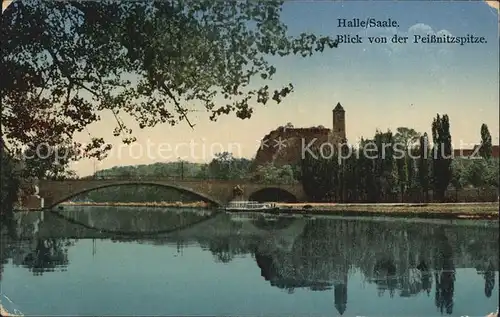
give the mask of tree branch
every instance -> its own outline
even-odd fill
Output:
[[[119,127],[121,133],[125,128],[124,127],[124,126],[120,120],[117,114],[114,109],[110,109],[110,110],[112,113],[115,119],[116,120]]]
[[[182,108],[171,91],[167,86],[164,81],[160,80],[158,80],[158,84],[162,87],[166,94],[171,98],[174,103],[177,110],[188,124],[193,130],[194,128],[195,125],[192,124],[187,116],[185,111]]]
[[[53,60],[56,65],[60,70],[64,77],[65,77],[69,80],[69,84],[67,97],[66,101],[69,102],[70,92],[73,85],[75,85],[89,92],[93,95],[99,99],[101,99],[101,96],[95,91],[85,86],[83,83],[69,75],[65,70],[61,63],[58,59],[56,53],[50,49],[47,49]],[[124,127],[117,114],[114,110],[115,109],[110,109],[116,121],[121,133],[124,129]]]
[[[63,75],[63,76],[67,78],[70,83],[70,87],[74,85],[75,85],[89,92],[95,96],[95,97],[100,98],[100,95],[95,91],[85,86],[83,83],[76,79],[71,76],[64,68],[61,62],[59,61],[55,52],[48,48],[47,50],[51,56],[54,62],[59,69]]]

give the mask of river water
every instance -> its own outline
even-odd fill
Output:
[[[128,315],[311,316],[484,316],[498,308],[498,222],[474,221],[438,221],[327,217],[275,217],[252,214],[233,215],[202,210],[110,207],[66,207],[56,213],[46,211],[16,214],[15,222],[2,235],[2,268],[1,279],[2,305],[11,311],[16,310],[26,315]]]

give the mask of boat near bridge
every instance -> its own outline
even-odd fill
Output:
[[[224,209],[225,211],[232,212],[247,212],[251,211],[268,212],[277,212],[281,209],[274,203],[262,203],[254,201],[230,201]]]

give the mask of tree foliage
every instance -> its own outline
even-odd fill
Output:
[[[433,148],[433,188],[437,198],[443,201],[444,196],[452,177],[451,165],[452,159],[452,150],[450,128],[448,115],[440,116],[438,113],[432,124]]]
[[[68,248],[72,243],[64,239],[50,238],[52,239],[37,239],[35,249],[24,257],[22,265],[30,270],[35,275],[43,275],[43,273],[52,271],[59,266],[64,266],[69,263],[68,254]]]
[[[394,135],[396,142],[400,143],[403,147],[404,150],[407,150],[413,146],[419,141],[420,135],[417,131],[412,128],[404,127],[398,127],[396,130],[396,134]]]
[[[59,179],[74,178],[76,175],[74,171],[68,170],[69,162],[79,159],[78,150],[73,144],[66,142],[56,146],[50,146],[44,143],[40,143],[36,144],[32,143],[28,143],[22,154],[24,167],[21,175],[26,178],[33,177],[39,179]]]
[[[226,152],[217,153],[210,163],[208,165],[207,174],[207,178],[224,179],[244,179],[249,177],[249,169],[251,164],[250,160],[243,158],[234,158],[232,153]]]
[[[303,33],[298,36],[288,35],[286,26],[280,18],[283,1],[225,1],[205,0],[64,2],[33,0],[13,2],[4,13],[2,19],[2,47],[1,72],[3,76],[2,87],[2,127],[4,136],[16,145],[43,142],[56,146],[97,120],[104,111],[110,111],[116,119],[115,136],[122,136],[125,143],[134,142],[133,134],[121,118],[123,113],[131,115],[142,128],[164,123],[174,125],[183,120],[194,126],[189,120],[189,112],[203,110],[208,112],[212,120],[223,114],[235,113],[241,119],[251,118],[253,106],[259,104],[265,105],[271,99],[279,104],[293,89],[291,82],[272,88],[270,82],[278,70],[270,63],[269,56],[299,55],[305,57],[338,45],[333,38]],[[102,158],[102,153],[110,148],[101,137],[96,137],[88,147],[82,149],[85,156]]]
[[[475,160],[463,158],[451,158],[451,139],[447,117],[441,117],[433,123],[434,148],[431,150],[427,133],[421,134],[417,132],[406,133],[402,131],[416,131],[402,126],[394,136],[390,131],[385,132],[377,131],[373,139],[362,139],[357,148],[352,147],[349,151],[352,155],[344,155],[340,165],[337,155],[331,159],[321,158],[319,151],[312,154],[308,153],[302,163],[301,168],[302,174],[300,179],[307,195],[314,201],[357,202],[386,202],[407,201],[407,197],[411,197],[411,201],[429,201],[429,193],[432,188],[434,199],[443,201],[449,183],[458,190],[470,187],[482,188],[489,187],[498,187],[498,159]],[[399,151],[399,145],[408,146],[407,151]],[[438,144],[437,140],[442,140],[442,147]],[[402,137],[409,134],[413,136],[408,138]],[[437,170],[442,166],[445,170]],[[438,177],[446,177],[444,181]],[[407,144],[405,140],[411,140]]]
[[[465,159],[455,158],[452,166],[453,170],[454,181],[453,186],[457,187],[456,183],[459,181],[458,188],[468,185],[476,188],[493,187],[498,188],[499,180],[499,162],[498,158],[482,159]]]
[[[452,176],[450,182],[450,183],[456,190],[460,190],[464,187],[466,183],[466,179],[464,173],[464,163],[462,159],[458,158],[454,159],[451,166],[452,168]]]
[[[0,183],[1,187],[0,192],[0,204],[1,208],[0,217],[11,215],[14,205],[18,199],[17,195],[20,184],[20,176],[16,168],[16,162],[12,154],[7,151],[3,144],[1,144],[0,151]]]
[[[265,164],[257,167],[255,174],[253,175],[253,179],[261,183],[268,184],[292,184],[297,182],[294,176],[294,171],[291,165],[286,165],[278,167],[272,164]]]
[[[318,149],[314,149],[312,153],[306,152],[304,157],[301,162],[301,181],[304,190],[307,196],[314,201],[319,201],[327,199],[331,195],[335,182],[335,178],[337,174],[337,165],[334,158],[326,158],[322,157]]]
[[[431,166],[431,162],[432,162],[429,158],[430,148],[429,141],[427,133],[424,133],[420,138],[419,147],[418,170],[417,175],[418,173],[418,181],[419,185],[427,200],[428,200],[428,192],[430,184],[429,179],[430,174],[429,171]]]
[[[398,188],[401,195],[401,200],[403,201],[409,185],[408,182],[408,162],[405,155],[405,157],[395,159],[395,162],[394,160],[396,174],[394,178],[396,179],[396,183],[398,184],[399,188]]]
[[[481,142],[479,152],[481,157],[488,159],[491,157],[492,153],[492,140],[491,135],[488,128],[486,124],[482,124],[481,129]]]
[[[376,187],[378,190],[377,197],[382,197],[392,192],[396,181],[392,173],[394,165],[394,144],[395,140],[393,134],[390,130],[384,133],[377,130],[374,139],[374,143],[376,146],[375,171],[376,180]]]

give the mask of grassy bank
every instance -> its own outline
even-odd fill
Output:
[[[489,219],[498,220],[499,216],[499,202],[492,202],[490,203],[452,203],[408,204],[346,204],[324,203],[298,203],[292,204],[284,203],[276,204],[280,207],[292,213],[298,212],[316,214],[327,214],[352,216],[388,216],[411,217],[436,218],[468,218]]]

